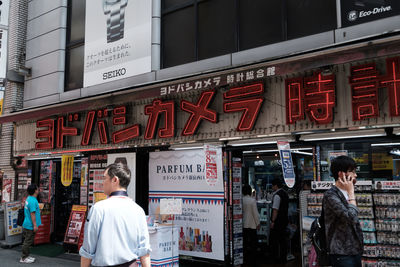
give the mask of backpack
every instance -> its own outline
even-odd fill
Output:
[[[331,264],[329,252],[329,249],[327,243],[325,232],[324,211],[322,207],[322,211],[320,216],[313,221],[315,222],[312,223],[310,231],[308,235],[311,241],[312,246],[313,246],[317,256],[317,261],[320,267],[321,266],[330,266]]]
[[[18,211],[17,224],[18,226],[22,226],[25,218],[24,208],[20,208]]]

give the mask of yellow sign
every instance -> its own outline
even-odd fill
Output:
[[[62,164],[61,177],[61,181],[64,186],[68,186],[71,185],[73,177],[73,168],[74,156],[64,155],[62,157]]]
[[[0,99],[0,117],[2,115],[3,105],[3,103],[4,99],[2,99],[4,98]]]
[[[390,156],[386,153],[372,153],[372,170],[392,170],[393,168],[393,160],[391,156]]]
[[[99,192],[95,192],[94,195],[94,203],[96,203],[107,198],[107,195],[103,194],[105,193]]]
[[[83,205],[73,205],[72,210],[73,211],[82,211],[86,212],[87,208],[87,206]]]

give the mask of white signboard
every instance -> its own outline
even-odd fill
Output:
[[[201,149],[195,150],[154,152],[150,153],[149,170],[149,214],[160,218],[160,199],[169,198],[178,198],[182,199],[182,214],[170,216],[170,220],[179,228],[179,253],[182,255],[219,260],[224,260],[224,192],[222,170],[222,152],[219,147],[216,151],[215,158],[212,162],[216,164],[216,179],[211,182],[206,180],[205,155],[205,150]]]
[[[160,214],[182,214],[182,199],[160,199]]]
[[[105,0],[101,1],[97,0],[86,0],[85,46],[84,73],[84,87],[90,86],[133,76],[151,71],[151,35],[152,1],[134,0],[127,0],[115,1]]]
[[[0,79],[5,79],[6,75],[7,61],[7,45],[8,35],[8,31],[3,29],[0,29]]]
[[[5,221],[6,225],[7,233],[8,236],[17,235],[22,233],[22,227],[21,227],[17,225],[18,211],[21,207],[21,203],[19,202],[7,202],[5,205],[6,209],[5,210]]]
[[[121,163],[127,166],[131,173],[131,181],[127,189],[128,196],[134,200],[137,200],[135,199],[136,187],[136,154],[134,153],[121,153],[117,154],[108,154],[107,161],[107,165],[109,165],[113,163]]]
[[[8,0],[1,0],[0,3],[0,25],[3,26],[8,26],[9,22],[9,9],[10,1]]]

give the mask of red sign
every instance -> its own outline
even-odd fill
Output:
[[[81,145],[86,146],[90,144],[93,135],[96,131],[98,133],[101,145],[110,143],[117,144],[140,136],[140,124],[129,125],[123,129],[112,131],[110,140],[106,118],[112,115],[112,123],[113,128],[127,124],[127,110],[126,106],[120,106],[112,109],[112,113],[107,109],[92,110],[87,112],[83,132],[81,138]],[[264,87],[262,83],[255,84],[232,88],[224,94],[224,113],[237,112],[243,112],[237,127],[237,131],[249,131],[253,129],[264,99],[263,100]],[[150,105],[145,106],[144,112],[148,117],[147,123],[144,135],[144,139],[153,139],[157,136],[161,138],[171,138],[175,136],[175,105],[174,101],[164,101],[156,98]],[[37,128],[42,128],[36,131],[36,139],[42,140],[35,144],[36,149],[48,150],[55,147],[60,148],[64,147],[64,138],[67,136],[80,136],[79,129],[72,126],[73,122],[81,120],[78,113],[68,115],[68,121],[69,127],[65,126],[66,118],[61,116],[56,119],[46,119],[37,121]],[[217,123],[218,113],[209,107],[214,98],[216,90],[203,91],[197,103],[192,103],[186,100],[181,100],[180,106],[181,110],[190,113],[189,117],[181,134],[183,136],[189,136],[195,134],[202,120],[206,120],[212,123]],[[161,120],[163,120],[162,128],[157,129]]]
[[[67,228],[64,239],[64,243],[67,243],[77,245],[82,237],[83,226],[84,226],[86,215],[87,207],[83,205],[73,205],[69,219]]]

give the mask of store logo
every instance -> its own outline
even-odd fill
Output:
[[[350,11],[348,14],[348,20],[351,21],[355,21],[357,18],[357,12],[353,10],[354,11]]]

